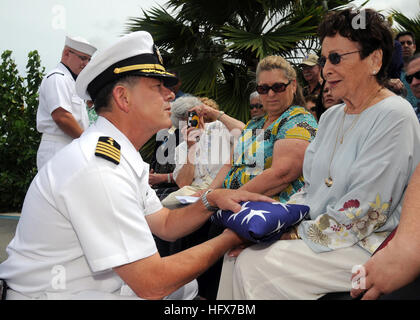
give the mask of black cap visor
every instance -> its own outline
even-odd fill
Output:
[[[157,56],[153,54],[143,54],[141,55],[135,56],[118,62],[110,66],[95,78],[88,86],[87,90],[93,101],[94,101],[100,90],[108,84],[123,77],[130,76],[140,76],[156,78],[162,80],[165,86],[169,88],[175,86],[178,82],[178,78],[173,74],[166,71],[164,67],[160,63]]]

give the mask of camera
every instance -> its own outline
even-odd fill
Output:
[[[196,111],[189,111],[188,114],[188,119],[187,124],[188,128],[192,127],[197,128],[199,127],[199,119],[198,115]]]

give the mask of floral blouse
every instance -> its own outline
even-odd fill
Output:
[[[317,129],[317,123],[315,119],[305,108],[297,106],[292,106],[287,110],[265,130],[262,129],[268,118],[267,115],[258,119],[253,119],[249,121],[240,136],[235,148],[232,161],[232,167],[225,179],[223,184],[223,188],[238,189],[266,169],[270,168],[272,164],[273,149],[276,141],[280,139],[299,139],[311,142],[315,136]],[[273,198],[282,202],[286,202],[290,197],[294,193],[304,185],[303,176],[301,176]]]
[[[344,104],[337,105],[327,110],[320,119],[317,136],[307,149],[305,154],[303,172],[305,180],[305,187],[291,198],[290,203],[306,203],[310,208],[310,220],[303,221],[298,228],[299,234],[308,246],[316,252],[329,251],[357,244],[372,254],[387,236],[399,223],[403,194],[413,172],[420,160],[420,126],[413,109],[407,101],[397,96],[392,96],[363,111],[360,115],[344,115]],[[329,188],[326,184],[325,180],[330,175],[333,182]],[[339,137],[345,132],[343,142],[336,137],[341,126]],[[333,152],[336,142],[338,147]]]

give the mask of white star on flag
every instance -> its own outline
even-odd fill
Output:
[[[229,221],[231,219],[235,220],[238,215],[242,212],[250,208],[246,207],[246,206],[249,202],[249,201],[245,203],[242,206],[240,211],[235,214],[230,215],[230,216],[227,221]]]
[[[265,222],[266,220],[266,219],[263,213],[270,213],[269,211],[259,210],[253,210],[251,209],[249,213],[243,219],[241,224],[245,223],[243,222],[249,223],[249,222],[254,216],[258,216],[264,219]]]
[[[268,234],[266,235],[269,236],[276,233],[280,230],[282,229],[285,224],[284,222],[282,225],[280,220],[278,220],[278,224],[276,228],[277,229],[275,229],[271,232]]]
[[[283,208],[289,212],[289,210],[287,204],[284,204],[280,202],[274,202],[273,204],[277,205],[281,205]]]

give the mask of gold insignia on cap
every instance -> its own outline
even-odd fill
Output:
[[[110,161],[118,165],[120,162],[121,153],[120,152],[120,146],[113,138],[107,137],[100,137],[97,144],[95,152],[95,155]]]
[[[156,56],[157,56],[159,61],[162,66],[163,64],[163,59],[157,46],[155,45],[154,44],[154,49]]]
[[[133,71],[135,71],[139,70],[143,72],[157,72],[159,71],[164,72],[166,71],[164,67],[160,65],[156,64],[139,64],[135,65],[132,65],[114,69],[114,73],[117,74]]]

